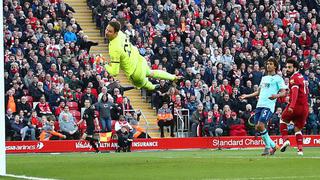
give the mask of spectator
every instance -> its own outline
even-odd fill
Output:
[[[205,121],[206,115],[207,117],[207,112],[204,111],[204,108],[202,103],[199,103],[197,106],[197,110],[192,113],[191,119],[190,124],[191,122],[191,129],[192,137],[202,136],[202,131]]]
[[[16,100],[14,96],[14,90],[9,90],[6,96],[5,95],[6,103],[6,107],[7,111],[9,108],[13,113],[17,112],[17,107]]]
[[[164,126],[170,126],[170,136],[173,137],[174,137],[174,122],[172,112],[169,108],[168,103],[169,102],[164,102],[162,107],[158,110],[158,115],[157,121],[158,119],[158,125],[160,128],[160,133],[161,133],[160,137],[164,137]]]
[[[254,64],[254,68],[252,72],[252,79],[253,85],[259,85],[262,78],[263,74],[260,70],[259,64]]]
[[[65,100],[65,98],[60,92],[59,88],[57,87],[55,87],[49,96],[49,104],[54,110],[59,106],[60,102]]]
[[[318,134],[319,126],[320,123],[319,122],[318,116],[315,114],[312,107],[309,107],[309,114],[307,119],[306,128],[306,133],[309,134],[315,135]]]
[[[204,99],[203,104],[205,111],[209,111],[208,112],[212,110],[213,108],[214,103],[213,103],[210,95],[206,95]]]
[[[232,87],[229,83],[227,79],[224,79],[222,84],[220,86],[220,92],[222,92],[226,93],[230,95],[232,94]]]
[[[64,35],[64,41],[69,43],[74,42],[78,41],[77,40],[76,34],[72,31],[72,26],[69,25],[67,28],[67,31]]]
[[[98,42],[89,41],[88,38],[88,37],[89,36],[85,35],[84,34],[83,39],[80,39],[79,44],[78,42],[80,49],[87,50],[85,51],[89,53],[92,46],[97,46],[98,44]]]
[[[83,108],[85,100],[91,100],[89,101],[93,103],[93,104],[97,102],[97,100],[95,96],[91,93],[91,88],[87,87],[89,88],[86,88],[86,92],[81,96],[81,104],[80,104]]]
[[[115,131],[117,132],[118,138],[118,143],[119,147],[118,147],[116,152],[120,152],[121,150],[124,152],[131,152],[131,147],[133,135],[133,129],[131,125],[126,121],[124,116],[122,114],[119,119],[120,120],[116,122],[115,127]]]
[[[109,94],[107,92],[108,88],[107,90],[107,86],[106,88],[105,86],[101,88],[101,92],[99,93],[97,101],[100,102],[103,95],[106,95],[108,98]]]
[[[52,113],[51,108],[48,102],[46,102],[46,100],[44,96],[43,95],[40,99],[40,102],[36,105],[35,109],[38,115],[40,116],[47,115],[51,115]]]
[[[254,111],[252,110],[252,106],[251,104],[247,104],[246,106],[246,110],[241,114],[243,115],[240,115],[240,119],[241,117],[245,123],[246,130],[248,134],[248,135],[253,136],[256,134],[256,133],[253,122]]]
[[[33,80],[33,82],[31,86],[30,88],[29,86],[29,93],[32,94],[34,101],[34,102],[38,102],[42,96],[47,96],[47,94],[44,89],[43,84],[42,82],[38,82],[38,78],[35,77]]]
[[[26,117],[30,117],[31,115],[31,107],[29,103],[28,104],[27,99],[24,95],[22,98],[21,96],[21,100],[17,105],[17,112],[23,111],[25,113]]]
[[[221,99],[221,100],[218,104],[220,108],[225,107],[223,106],[227,105],[232,108],[232,107],[236,106],[235,105],[232,99],[230,99],[230,97],[228,93],[226,93],[223,95],[223,99]]]
[[[134,120],[129,122],[131,123],[130,124],[134,130],[133,133],[134,131],[133,137],[136,138],[151,138],[142,127],[138,125],[138,121]]]
[[[168,93],[169,88],[165,81],[166,80],[160,80],[160,86],[158,90],[154,93],[152,95],[152,100],[151,102],[154,108],[159,109],[163,101],[164,97],[166,94],[167,91]]]
[[[99,117],[102,128],[102,132],[110,132],[112,131],[111,124],[111,110],[112,108],[116,108],[114,104],[109,101],[107,94],[104,94],[99,102],[98,101],[95,105],[96,110],[99,112]]]
[[[279,127],[280,120],[282,112],[282,111],[281,107],[278,107],[272,116],[268,124],[268,130],[269,134],[274,135],[278,135],[280,134]]]
[[[61,139],[66,139],[66,136],[62,134],[57,132],[56,130],[55,132],[54,126],[55,122],[53,118],[50,118],[48,122],[45,123],[42,129],[42,131],[39,137],[40,141],[46,141],[51,140],[56,137],[63,138]]]
[[[190,112],[190,114],[194,114],[192,113],[195,112],[197,110],[197,106],[200,104],[197,100],[196,102],[196,97],[193,95],[191,95],[187,103],[187,105],[186,105]]]
[[[121,114],[126,115],[124,114],[131,113],[134,111],[133,108],[130,103],[129,99],[126,97],[125,98],[124,96],[123,101],[121,104]]]
[[[206,136],[212,136],[210,137],[214,136],[215,129],[216,125],[216,121],[217,121],[215,117],[214,115],[213,117],[213,113],[212,111],[208,111],[208,117],[205,118],[204,124],[202,130],[203,135]]]
[[[60,101],[59,105],[55,110],[55,116],[57,116],[58,117],[62,111],[63,111],[66,104],[66,102],[62,100],[63,101]]]
[[[24,128],[24,124],[23,123],[20,119],[19,115],[15,115],[13,121],[11,123],[11,128],[14,132],[14,136],[13,134],[14,139],[16,139],[16,137],[21,137],[22,133],[22,129]],[[26,132],[25,133],[26,135]]]
[[[228,118],[227,121],[228,127],[230,127],[229,135],[232,136],[245,136],[247,135],[244,124],[243,123],[238,117],[236,112],[232,112],[231,114],[231,118]]]
[[[14,119],[13,113],[11,109],[8,109],[5,116],[5,121],[6,135],[6,139],[10,139],[13,138],[9,136],[13,135],[11,133],[12,127],[11,129],[11,124]]]
[[[223,108],[223,110],[220,117],[220,126],[223,131],[223,135],[229,136],[230,130],[230,126],[228,126],[228,121],[231,122],[231,114],[232,112],[229,105],[225,105]]]
[[[67,140],[73,139],[78,140],[76,139],[80,139],[80,134],[78,130],[77,123],[76,125],[75,119],[71,113],[69,112],[69,108],[68,106],[64,106],[64,111],[61,112],[59,116],[59,124],[61,133],[65,135]]]
[[[120,94],[123,96],[125,91],[127,91],[135,88],[133,87],[135,86],[122,86],[118,80],[112,82],[106,87],[108,88],[108,92],[109,94],[113,94],[115,88],[118,88],[120,90]]]
[[[31,117],[30,115],[29,121],[34,128],[35,129],[35,133],[36,137],[40,137],[39,136],[43,127],[43,123],[44,125],[46,121],[41,119],[45,119],[43,118],[39,118],[37,115],[36,111],[34,110],[32,110]]]
[[[15,115],[14,120],[11,124],[11,128],[15,131],[15,134],[21,135],[21,140],[24,141],[26,137],[27,134],[29,134],[31,140],[35,140],[35,130],[28,121],[27,123],[23,116]],[[23,115],[23,110],[22,113]]]

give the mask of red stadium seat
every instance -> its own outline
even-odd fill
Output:
[[[98,93],[97,89],[93,88],[91,88],[91,94],[95,96],[97,99],[98,97]]]
[[[70,110],[70,113],[74,116],[77,121],[79,121],[81,118],[81,113],[79,111],[75,110]]]
[[[100,115],[99,111],[95,110],[95,115],[98,120],[98,124],[95,124],[96,128],[95,126],[95,129],[100,131],[102,127],[100,120]]]
[[[99,120],[100,115],[99,111],[95,110],[95,115]]]
[[[66,105],[70,107],[68,108],[71,110],[77,110],[78,112],[78,103],[76,102],[70,101],[69,103],[68,101]]]
[[[115,128],[115,125],[116,121],[114,120],[112,120],[111,123],[111,127],[114,131]]]
[[[59,121],[55,121],[54,124],[54,130],[56,131],[60,131],[60,126]]]

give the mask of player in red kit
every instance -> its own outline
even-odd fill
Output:
[[[307,93],[308,95],[308,88],[305,84],[304,78],[303,78],[302,74],[298,72],[299,65],[298,62],[291,59],[288,59],[286,63],[287,73],[290,78],[289,83],[290,99],[289,103],[285,109],[282,114],[282,121],[280,121],[280,131],[284,140],[284,143],[280,149],[281,152],[284,152],[289,145],[290,147],[290,142],[287,136],[288,134],[287,123],[293,122],[295,127],[294,132],[295,130],[295,134],[298,150],[298,155],[303,155],[303,137],[301,131],[304,128],[309,111],[308,98]]]

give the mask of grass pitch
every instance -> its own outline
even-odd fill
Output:
[[[275,156],[261,157],[260,154],[262,150],[205,150],[167,151],[154,151],[123,153],[104,153],[100,154],[88,153],[46,154],[29,154],[7,155],[7,174],[22,175],[36,177],[72,180],[75,179],[86,179],[91,180],[104,179],[108,179],[161,180],[190,180],[196,179],[209,180],[228,179],[232,180],[259,179],[276,179],[289,180],[294,179],[313,180],[320,179],[320,148],[305,148],[303,157],[297,156],[295,149],[290,148],[286,153],[276,152]],[[0,177],[0,179],[12,179],[14,178]]]

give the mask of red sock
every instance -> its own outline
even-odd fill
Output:
[[[280,123],[280,130],[282,137],[284,141],[288,140],[288,133],[287,124],[285,123]]]
[[[302,151],[303,147],[303,136],[301,132],[296,132],[295,134],[297,145],[298,151]]]

